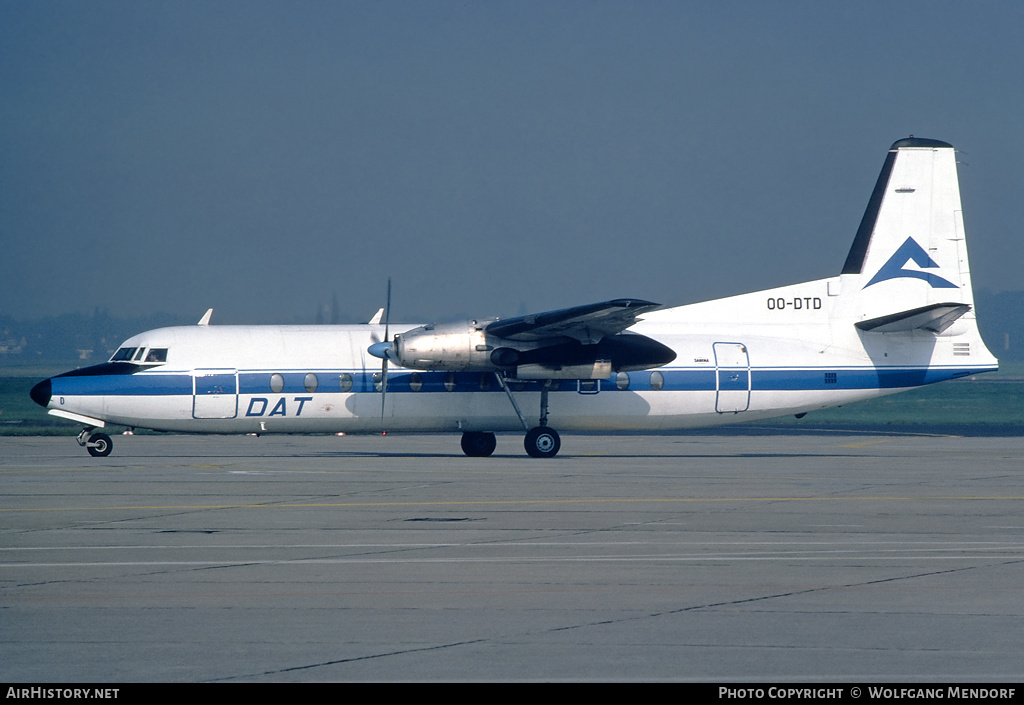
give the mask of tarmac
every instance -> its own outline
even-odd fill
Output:
[[[493,458],[463,457],[457,434],[321,437],[115,436],[112,456],[93,459],[69,437],[0,437],[0,681],[26,683],[400,681],[1019,682],[1024,676],[1024,470],[1024,438],[830,433],[784,435],[564,436],[560,455],[548,461],[528,458],[519,435],[501,435]]]

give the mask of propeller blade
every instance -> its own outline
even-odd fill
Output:
[[[391,290],[392,282],[389,276],[387,288],[387,295],[384,319],[385,323],[385,333],[384,342],[390,342],[389,333],[390,310],[391,302]]]
[[[388,278],[386,304],[384,317],[385,329],[384,341],[371,347],[372,348],[380,346],[378,351],[383,353],[382,359],[381,400],[381,424],[382,432],[386,432],[384,425],[385,407],[388,377],[388,369],[389,353],[392,351],[393,343],[390,339],[389,331],[392,279]]]
[[[383,431],[384,429],[384,422],[385,406],[388,378],[388,359],[385,357],[382,364],[381,393],[381,425]]]
[[[379,325],[383,314],[385,328],[383,341],[375,330],[370,333],[370,339],[374,342],[366,349],[369,354],[386,362],[389,358],[393,359],[391,352],[393,349],[393,341],[390,340],[389,328],[391,289],[391,280],[389,277],[387,292],[387,304],[385,308],[381,308],[370,323],[375,325]]]

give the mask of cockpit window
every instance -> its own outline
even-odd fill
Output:
[[[122,347],[110,359],[111,362],[133,362],[137,364],[157,364],[166,363],[168,348],[127,347]]]

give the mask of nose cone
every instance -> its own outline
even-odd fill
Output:
[[[52,387],[50,379],[46,379],[33,387],[30,392],[31,399],[41,406],[47,407],[50,401],[52,394]]]
[[[368,347],[368,353],[375,357],[382,359],[393,359],[393,343],[389,342],[378,342]]]

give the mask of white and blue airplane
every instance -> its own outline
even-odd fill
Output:
[[[210,325],[209,310],[198,325],[150,330],[127,339],[108,362],[58,375],[35,385],[30,396],[53,415],[84,425],[77,441],[96,457],[110,454],[110,436],[99,431],[110,424],[177,432],[257,434],[278,433],[460,432],[466,456],[489,456],[496,447],[495,433],[525,429],[525,449],[533,457],[553,457],[561,447],[558,429],[578,431],[662,431],[795,415],[996,369],[998,364],[980,337],[975,317],[954,150],[948,142],[910,137],[892,144],[845,263],[839,276],[669,309],[638,299],[620,299],[531,315],[442,325],[390,325],[380,311],[368,325],[270,326]]]

